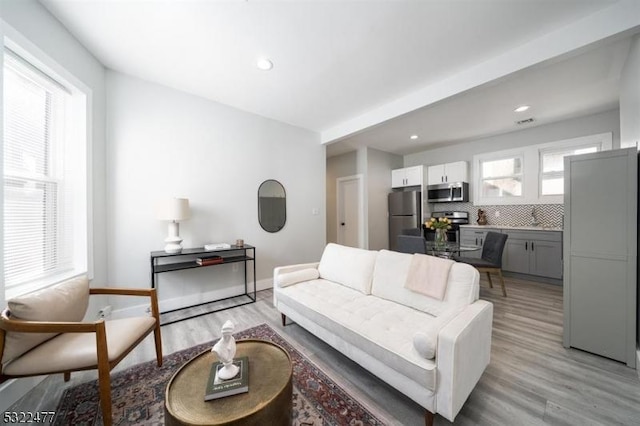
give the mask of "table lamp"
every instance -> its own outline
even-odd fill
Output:
[[[182,252],[182,247],[181,245],[182,239],[179,235],[179,221],[188,219],[190,215],[189,206],[189,200],[185,198],[175,198],[163,201],[158,211],[158,219],[170,221],[168,227],[168,237],[164,240],[166,244],[164,249],[166,253],[174,254]]]

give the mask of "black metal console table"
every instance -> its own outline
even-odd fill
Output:
[[[164,251],[155,251],[150,253],[151,275],[151,288],[157,288],[157,274],[188,269],[218,266],[233,263],[243,262],[244,267],[244,293],[232,296],[161,312],[159,314],[165,314],[212,303],[235,298],[242,296],[247,296],[250,300],[224,307],[160,323],[165,325],[223,310],[240,306],[256,302],[256,277],[255,254],[255,247],[246,244],[242,246],[231,245],[230,248],[214,250],[205,250],[204,247],[183,249],[181,253],[171,254]],[[198,257],[204,258],[214,256],[219,256],[223,259],[221,263],[206,265],[199,265],[196,260]],[[253,271],[253,290],[251,293],[248,288],[247,265],[248,261],[252,263]],[[164,259],[167,261],[159,262],[160,259]]]

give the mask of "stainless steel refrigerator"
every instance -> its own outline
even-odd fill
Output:
[[[402,231],[406,229],[421,229],[421,191],[405,191],[403,192],[393,192],[388,195],[389,237],[389,244],[390,250],[397,250],[397,236],[402,234]]]

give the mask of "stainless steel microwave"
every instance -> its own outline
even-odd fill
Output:
[[[442,202],[467,202],[469,199],[469,187],[467,182],[457,182],[455,183],[447,183],[431,185],[427,185],[427,201],[431,203]]]

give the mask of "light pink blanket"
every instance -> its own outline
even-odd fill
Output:
[[[410,265],[409,272],[404,287],[410,290],[442,301],[445,296],[449,273],[452,266],[455,262],[451,260],[422,254],[414,254]]]

